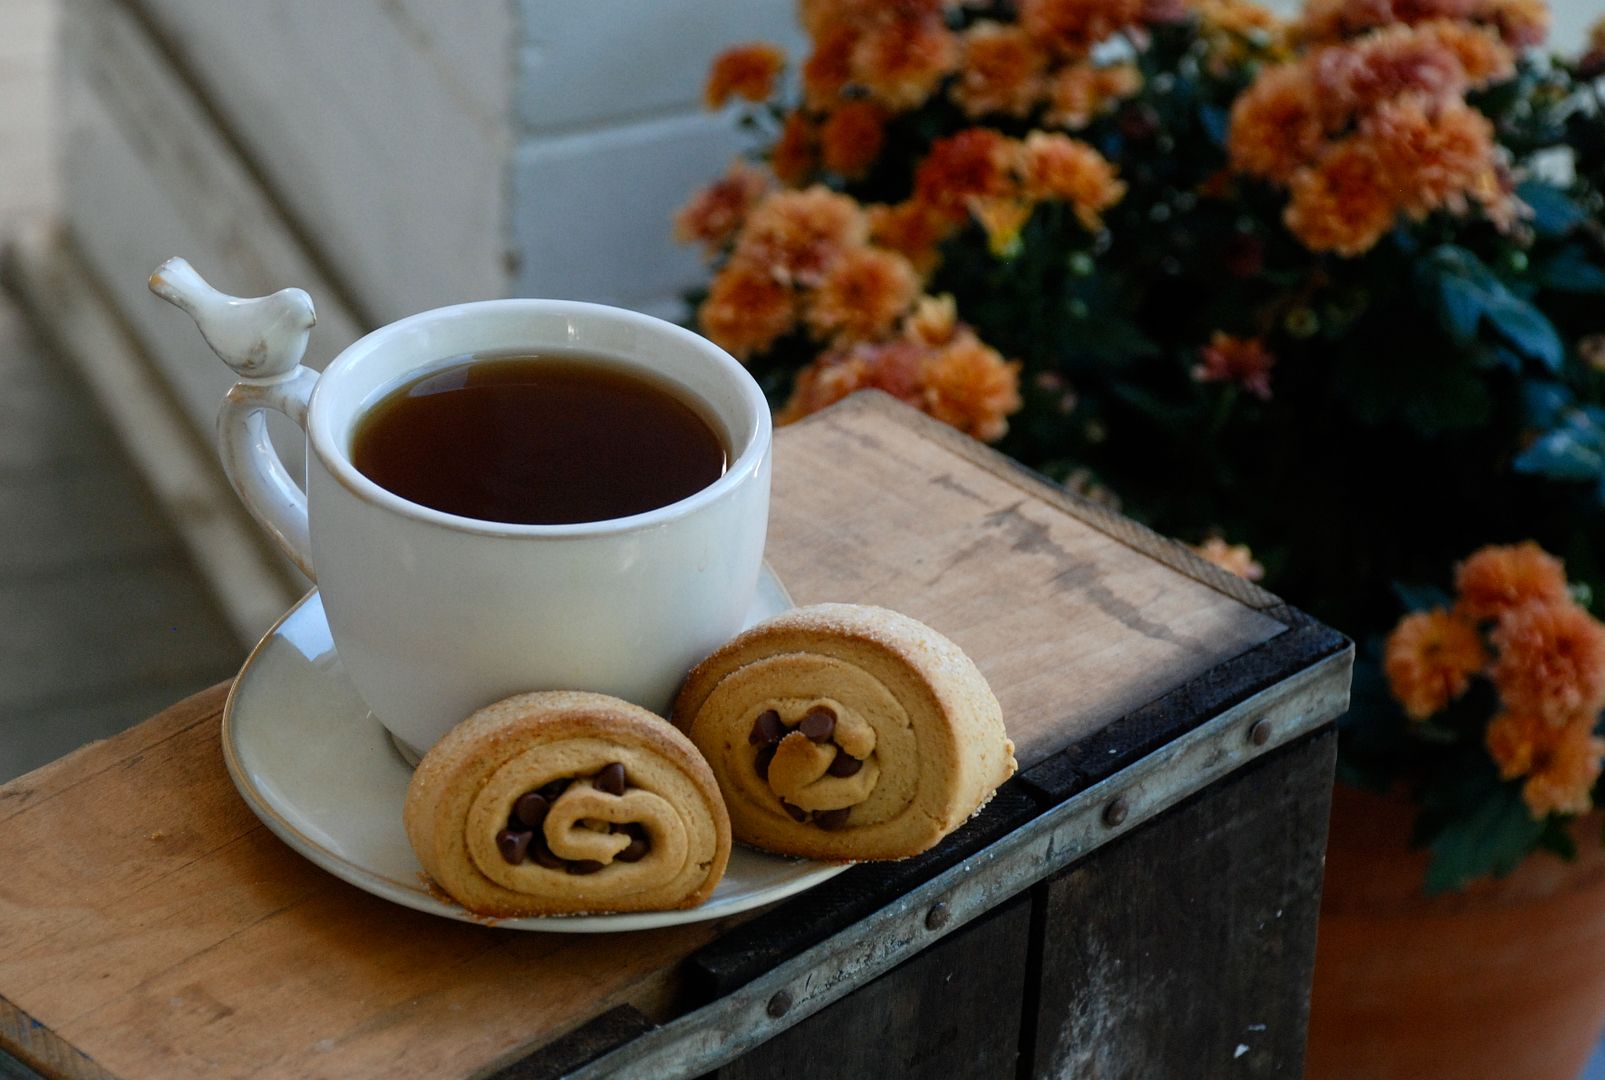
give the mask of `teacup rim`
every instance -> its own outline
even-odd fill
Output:
[[[659,527],[684,517],[726,496],[761,470],[772,444],[772,420],[767,399],[747,368],[714,342],[672,322],[627,308],[585,301],[537,298],[504,298],[447,305],[415,313],[370,331],[341,350],[320,375],[308,401],[306,429],[309,448],[331,476],[357,498],[404,517],[454,531],[484,536],[556,539],[613,535]],[[587,522],[559,524],[526,524],[490,521],[449,513],[408,500],[374,482],[358,470],[336,440],[331,420],[320,407],[326,385],[391,337],[400,337],[417,326],[447,318],[469,318],[481,313],[506,312],[566,313],[636,324],[653,333],[674,336],[733,373],[756,420],[751,438],[718,479],[687,497],[639,514]]]

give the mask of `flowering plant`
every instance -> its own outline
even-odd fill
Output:
[[[1357,638],[1362,649],[1340,768],[1347,779],[1382,785],[1404,776],[1427,798],[1434,777],[1463,774],[1431,725],[1408,721],[1383,678],[1383,638],[1397,613],[1396,587],[1429,580],[1475,544],[1531,537],[1562,556],[1584,590],[1605,586],[1605,566],[1590,539],[1605,521],[1605,335],[1597,312],[1605,287],[1605,137],[1594,80],[1605,68],[1605,35],[1575,62],[1541,54],[1548,18],[1540,0],[1313,0],[1289,23],[1244,0],[800,0],[812,48],[789,85],[782,53],[769,46],[741,46],[716,59],[707,86],[710,107],[737,102],[761,164],[741,163],[688,203],[677,232],[709,253],[713,277],[696,304],[701,330],[747,362],[787,421],[869,385],[894,394],[1092,497],[1104,499],[1273,589]],[[1477,853],[1433,878],[1450,884],[1508,863],[1479,814],[1499,792],[1504,822],[1535,820],[1514,776],[1483,795],[1421,816],[1423,843]]]
[[[1575,846],[1564,820],[1591,808],[1605,750],[1597,729],[1605,698],[1605,627],[1576,600],[1560,561],[1529,541],[1517,545],[1484,547],[1456,567],[1454,598],[1423,589],[1413,595],[1424,607],[1404,617],[1387,638],[1383,662],[1387,682],[1410,722],[1393,755],[1422,758],[1420,834],[1436,857],[1429,866],[1428,888],[1453,888],[1479,872],[1506,872],[1534,847],[1543,846],[1570,858]]]

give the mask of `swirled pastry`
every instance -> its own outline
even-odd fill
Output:
[[[409,785],[403,816],[408,837],[423,867],[439,886],[470,911],[498,917],[659,910],[694,907],[708,897],[724,873],[732,841],[727,813],[709,768],[688,740],[659,717],[627,702],[591,692],[540,692],[512,697],[479,710],[451,730],[423,757]]]
[[[930,847],[974,813],[1016,768],[997,701],[975,664],[951,641],[912,618],[885,609],[845,604],[826,604],[796,609],[750,629],[710,655],[689,675],[677,698],[671,718],[707,758],[725,798],[736,839],[773,852],[827,859],[873,860],[909,857]]]

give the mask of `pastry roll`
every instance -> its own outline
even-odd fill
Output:
[[[672,719],[706,757],[723,792],[736,839],[773,852],[836,860],[876,860],[908,857],[927,849],[973,814],[1016,768],[997,701],[974,663],[952,642],[912,618],[879,607],[827,604],[795,609],[743,633],[708,657],[691,673],[677,697]]]
[[[660,910],[691,907],[705,901],[723,875],[732,843],[729,822],[718,788],[705,762],[686,738],[659,717],[627,702],[594,693],[545,692],[517,695],[479,710],[454,728],[425,755],[411,779],[404,809],[406,833],[423,867],[440,887],[472,912],[504,917]]]

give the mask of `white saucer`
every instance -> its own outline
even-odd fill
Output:
[[[316,589],[300,600],[264,637],[247,660],[228,697],[222,720],[222,744],[229,773],[250,809],[292,849],[334,875],[366,891],[411,908],[464,921],[488,922],[430,891],[402,826],[402,809],[411,770],[349,683],[334,648]],[[770,856],[738,845],[732,851],[726,874],[708,901],[694,909],[664,912],[494,920],[496,926],[556,932],[608,932],[650,928],[717,918],[780,900],[840,873],[846,866]],[[747,626],[793,606],[783,587],[765,565]]]

